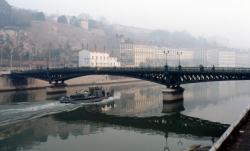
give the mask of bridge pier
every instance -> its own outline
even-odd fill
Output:
[[[183,101],[183,98],[184,88],[180,87],[177,87],[173,88],[169,88],[162,90],[163,96],[163,103],[170,103]]]
[[[183,98],[184,88],[180,87],[176,87],[174,88],[169,88],[162,90],[163,96],[163,106],[162,113],[173,114],[179,113],[180,112],[184,110],[185,109],[183,103]]]

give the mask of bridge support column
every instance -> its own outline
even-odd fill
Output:
[[[163,103],[171,103],[176,102],[183,101],[183,97],[184,89],[185,88],[179,87],[175,88],[169,88],[162,90],[163,96]]]

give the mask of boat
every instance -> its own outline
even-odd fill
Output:
[[[102,100],[110,97],[113,96],[114,91],[107,91],[101,87],[89,87],[88,91],[86,90],[84,90],[76,91],[76,93],[72,95],[68,96],[64,96],[58,99],[62,103],[85,103],[98,102],[102,101]]]

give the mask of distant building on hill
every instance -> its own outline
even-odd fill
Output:
[[[86,30],[90,29],[89,28],[89,25],[88,20],[81,20],[81,26],[80,24],[81,28],[82,28]]]

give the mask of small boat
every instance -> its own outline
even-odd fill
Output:
[[[78,91],[74,94],[69,96],[64,96],[58,99],[62,103],[84,103],[99,102],[106,98],[113,96],[114,91],[107,91],[101,87],[89,87],[89,89],[88,91],[84,90]]]

